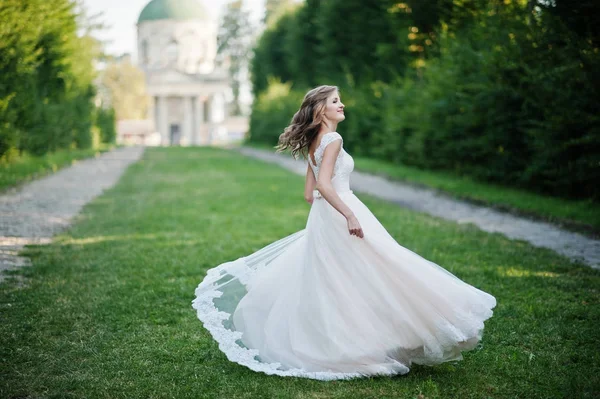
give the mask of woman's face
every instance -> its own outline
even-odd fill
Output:
[[[324,115],[324,119],[332,122],[337,124],[345,119],[344,110],[344,105],[341,101],[338,91],[334,91],[327,99]]]

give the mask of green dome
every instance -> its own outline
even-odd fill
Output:
[[[207,19],[208,15],[203,5],[198,0],[152,0],[143,9],[138,19],[138,24],[144,21],[168,19],[182,20],[191,19]]]

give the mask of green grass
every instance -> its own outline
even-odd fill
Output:
[[[196,316],[191,306],[194,290],[209,268],[248,254],[277,239],[304,228],[309,209],[303,198],[303,177],[230,151],[206,148],[149,148],[140,162],[131,166],[116,186],[86,206],[74,226],[46,246],[30,246],[27,251],[34,265],[11,273],[27,277],[27,285],[20,289],[12,279],[0,286],[0,397],[5,398],[456,398],[592,398],[600,396],[600,305],[600,272],[571,262],[551,251],[481,231],[471,225],[461,225],[414,212],[365,196],[360,196],[400,244],[445,267],[463,280],[494,295],[499,300],[493,317],[486,322],[482,349],[464,353],[464,360],[432,367],[414,366],[408,375],[332,382],[268,376],[228,361]]]
[[[25,154],[17,157],[9,162],[0,162],[0,192],[4,191],[9,188],[41,177],[50,173],[55,172],[63,167],[71,165],[81,159],[97,156],[101,153],[115,148],[115,145],[102,144],[98,149],[61,150],[41,156],[33,156],[29,154]]]
[[[493,207],[500,210],[549,222],[559,225],[571,230],[594,236],[600,236],[600,204],[589,200],[570,200],[542,195],[524,190],[483,182],[477,181],[467,176],[458,176],[452,173],[440,171],[431,171],[370,158],[354,157],[356,170],[373,174],[423,187],[432,188],[450,196],[478,204]],[[246,145],[271,151],[273,147],[265,144],[245,143]]]

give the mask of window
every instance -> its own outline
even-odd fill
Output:
[[[149,63],[149,47],[148,42],[147,40],[143,40],[141,46],[141,54],[142,62],[145,66],[146,65]]]

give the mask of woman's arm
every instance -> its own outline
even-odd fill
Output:
[[[315,190],[317,183],[312,170],[311,166],[307,163],[307,168],[305,186],[304,198],[308,203],[312,204],[314,199],[313,196],[313,190]]]
[[[331,181],[336,160],[342,145],[342,140],[336,140],[328,144],[325,148],[317,182],[316,188],[327,201],[329,203],[347,219],[349,232],[361,238],[364,236],[362,229],[357,219],[352,211],[343,201],[339,196],[333,187]]]

